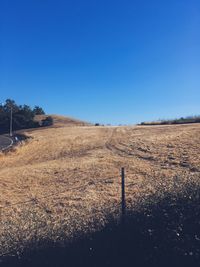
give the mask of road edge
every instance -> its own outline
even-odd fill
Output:
[[[8,149],[13,146],[14,142],[13,139],[7,136],[3,136],[6,138],[10,140],[11,142],[9,145],[4,148],[3,147],[0,151],[2,151],[2,152]]]

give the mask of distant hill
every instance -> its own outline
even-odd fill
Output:
[[[67,127],[76,126],[87,126],[91,125],[90,123],[86,122],[76,119],[69,117],[67,117],[59,115],[54,115],[55,114],[51,115],[36,115],[34,119],[35,121],[40,123],[45,119],[48,117],[52,117],[53,121],[53,125],[50,127],[64,127],[69,126]]]

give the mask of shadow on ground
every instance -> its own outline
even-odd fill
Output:
[[[140,211],[127,214],[126,220],[122,225],[112,220],[108,224],[104,229],[84,237],[81,237],[73,243],[64,246],[44,244],[44,248],[39,250],[35,249],[32,243],[32,251],[25,251],[21,258],[13,257],[3,259],[2,266],[39,267],[64,266],[75,267],[80,266],[95,267],[113,266],[117,267],[134,266],[186,266],[190,267],[195,266],[200,266],[200,204],[199,189],[195,189],[191,186],[187,191],[176,197],[170,195],[155,204],[146,204]]]

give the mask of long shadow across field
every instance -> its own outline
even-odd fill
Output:
[[[161,200],[156,203],[146,205],[141,211],[129,213],[124,224],[120,224],[112,220],[108,224],[103,230],[89,235],[81,237],[73,243],[67,244],[63,247],[48,244],[44,244],[44,249],[38,250],[34,248],[34,244],[32,244],[32,250],[24,252],[21,259],[15,258],[7,258],[1,266],[40,267],[63,266],[75,267],[80,266],[95,267],[114,266],[112,267],[139,266],[156,266],[160,267],[167,266],[200,266],[200,204],[199,189],[195,189],[191,187],[179,197],[175,197],[170,195]]]

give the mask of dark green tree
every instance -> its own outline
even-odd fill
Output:
[[[33,110],[34,115],[44,115],[45,114],[44,110],[40,107],[39,106],[35,106]]]
[[[44,113],[43,109],[36,105],[34,109],[27,105],[17,105],[14,100],[10,99],[5,100],[5,104],[1,104],[0,107],[0,133],[5,133],[9,132],[10,122],[11,116],[12,114],[13,128],[14,131],[22,129],[29,128],[40,127],[39,122],[34,121],[34,118],[36,114],[44,114]],[[48,119],[46,123],[48,122],[50,125],[51,121],[52,120]]]

